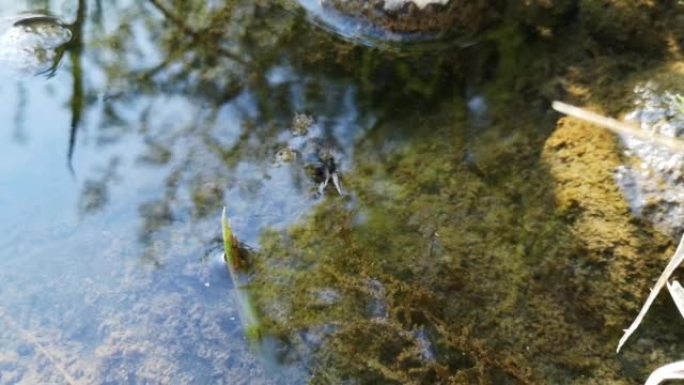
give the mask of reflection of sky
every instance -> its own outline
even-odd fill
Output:
[[[236,235],[255,248],[264,229],[282,229],[304,217],[319,200],[309,194],[315,183],[305,178],[299,164],[275,167],[271,153],[284,144],[275,139],[288,130],[290,109],[315,112],[321,104],[321,116],[313,115],[346,152],[346,159],[339,160],[342,171],[350,169],[353,142],[361,131],[353,87],[328,84],[319,101],[305,98],[308,80],[285,65],[272,72],[271,80],[291,90],[291,106],[279,106],[278,132],[268,133],[266,140],[255,133],[244,143],[238,144],[247,121],[260,125],[255,129],[267,132],[271,124],[259,115],[257,96],[249,90],[230,103],[218,106],[215,115],[204,100],[180,92],[139,95],[125,79],[108,79],[100,66],[103,61],[118,62],[127,70],[153,67],[162,60],[142,22],[132,26],[136,47],[149,54],[112,57],[112,51],[100,50],[88,41],[91,26],[86,28],[83,63],[86,104],[78,133],[70,174],[67,158],[72,113],[70,104],[73,90],[72,65],[68,53],[54,77],[19,75],[0,71],[0,299],[0,310],[23,327],[50,330],[62,337],[50,340],[52,344],[73,347],[62,354],[106,373],[109,354],[119,354],[124,345],[161,345],[165,352],[143,349],[143,358],[161,366],[159,359],[169,359],[177,372],[212,372],[206,367],[220,363],[225,352],[242,357],[226,372],[252,373],[254,364],[244,353],[247,348],[239,330],[240,324],[229,292],[230,286],[217,251],[221,205],[227,205]],[[217,183],[223,195],[205,218],[193,216],[192,188],[205,182]],[[224,149],[246,145],[246,153],[231,167],[207,148],[204,137],[211,137]],[[150,141],[165,147],[172,155],[169,161],[152,164],[140,161],[151,150]],[[193,323],[219,320],[211,343],[202,340]],[[52,12],[71,22],[75,13],[73,1],[53,5]],[[85,186],[93,186],[97,199],[91,212],[82,210]],[[20,2],[0,1],[1,17],[24,10]],[[184,319],[185,306],[203,306],[202,321]],[[154,218],[145,209],[150,203],[167,205],[170,214]],[[116,14],[106,7],[103,31],[116,32]],[[17,347],[21,341],[0,332],[0,345]],[[172,310],[161,307],[170,298],[179,298],[182,304]],[[179,362],[193,359],[193,348],[210,355],[196,362]],[[118,118],[113,120],[106,114],[107,103],[114,109]],[[183,330],[164,331],[168,320]],[[94,358],[81,353],[98,349],[100,355]],[[183,333],[188,338],[176,342],[174,333]],[[88,371],[89,379],[98,384],[97,374]],[[30,367],[32,357],[16,365]],[[162,315],[152,320],[147,312]],[[146,309],[132,314],[129,309]]]
[[[147,105],[168,112],[157,116],[171,131],[193,124],[192,118],[200,107],[184,97],[139,98],[116,111],[124,121],[113,125],[105,121],[102,99],[105,95],[103,73],[95,70],[88,53],[83,58],[85,90],[99,98],[86,109],[78,135],[73,163],[75,175],[71,175],[66,161],[71,117],[70,101],[72,90],[71,64],[66,57],[53,79],[3,72],[0,79],[0,312],[22,327],[39,336],[50,349],[56,349],[64,359],[82,363],[85,382],[102,383],[100,375],[108,375],[107,365],[126,349],[142,349],[143,359],[110,369],[135,372],[139,365],[148,365],[153,378],[161,380],[165,364],[173,366],[172,373],[190,373],[200,379],[227,354],[243,354],[246,349],[228,288],[224,267],[212,257],[208,262],[203,262],[211,247],[207,242],[218,234],[218,215],[196,225],[180,220],[148,246],[139,242],[142,220],[139,207],[148,201],[163,198],[168,166],[142,166],[138,159],[145,149],[145,135],[133,134],[139,129],[142,110]],[[101,179],[112,159],[118,159],[112,180],[107,182],[107,203],[93,215],[83,215],[78,208],[86,181]],[[26,343],[10,330],[0,331],[0,346],[13,350]],[[158,249],[165,269],[157,270],[139,258],[149,249]],[[9,365],[18,371],[31,370],[42,357],[37,353]],[[2,17],[23,10],[20,2],[1,1]],[[181,300],[173,309],[161,306],[169,297]],[[203,314],[201,321],[183,319],[186,313]],[[218,329],[202,330],[202,326],[217,322]],[[233,359],[236,366],[242,361],[251,365],[248,357]],[[187,336],[181,342],[173,339],[179,332]],[[145,56],[150,63],[136,62],[149,66],[155,55]],[[209,349],[200,360],[198,349]],[[140,308],[158,315],[154,320]],[[226,123],[232,116],[223,114],[220,119]],[[42,368],[49,378],[54,369]],[[224,374],[241,369],[227,367]],[[133,29],[143,36],[142,29],[137,26]],[[168,322],[174,322],[174,330],[168,329]],[[213,342],[203,341],[202,332]],[[98,355],[87,354],[97,348]]]
[[[76,183],[70,176],[66,167],[65,147],[70,116],[63,106],[66,96],[57,85],[62,79],[56,78],[46,82],[54,91],[54,95],[48,95],[43,79],[20,81],[12,79],[0,79],[4,86],[0,90],[0,117],[3,138],[0,142],[0,205],[4,214],[0,217],[0,224],[3,229],[17,229],[17,223],[12,223],[16,218],[25,217],[27,225],[32,222],[28,219],[33,215],[50,213],[60,218],[68,217],[78,190]],[[27,137],[26,143],[17,143],[13,140],[16,122],[14,118],[17,108],[22,108],[15,103],[19,100],[17,93],[20,82],[26,89],[28,102],[22,124],[29,132],[24,133]]]

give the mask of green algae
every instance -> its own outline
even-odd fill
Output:
[[[395,151],[377,153],[379,143],[369,142],[357,149],[359,159],[372,159],[344,178],[348,189],[354,190],[358,201],[328,198],[306,221],[283,232],[265,233],[255,267],[255,301],[264,312],[266,329],[297,346],[300,333],[327,330],[313,352],[312,376],[337,382],[352,378],[361,383],[423,383],[488,384],[585,383],[591,378],[628,384],[631,380],[622,378],[620,359],[612,352],[621,326],[638,305],[638,298],[658,264],[643,255],[660,256],[670,241],[634,223],[611,178],[611,162],[618,162],[612,138],[604,133],[593,139],[560,128],[545,145],[548,130],[536,130],[534,122],[521,117],[514,132],[499,124],[469,142],[462,114],[449,103],[440,107],[440,117],[426,121],[392,122],[375,129],[389,133],[399,125],[412,127],[409,137],[397,141]],[[465,151],[473,151],[482,178],[462,161]],[[418,337],[418,330],[427,330],[426,336]],[[427,359],[425,349],[435,352]]]
[[[254,298],[264,316],[265,328],[299,352],[306,350],[313,383],[439,383],[472,384],[601,383],[630,384],[644,377],[648,361],[641,347],[620,357],[614,354],[614,345],[670,248],[672,241],[632,217],[612,178],[612,171],[621,161],[612,136],[564,119],[553,134],[554,122],[541,114],[517,114],[518,109],[529,109],[527,98],[559,95],[558,86],[580,99],[603,101],[628,87],[619,83],[626,68],[619,63],[635,55],[628,48],[617,56],[605,50],[589,31],[563,35],[577,26],[556,25],[552,42],[532,41],[519,25],[508,23],[486,35],[496,52],[492,78],[467,79],[469,84],[483,85],[485,93],[496,106],[493,126],[474,134],[469,127],[461,98],[429,106],[433,118],[389,117],[373,128],[355,149],[356,168],[342,177],[354,197],[325,199],[308,218],[284,231],[263,233],[255,265]],[[437,95],[444,99],[442,71],[427,72],[427,82],[414,80],[426,71],[416,71],[410,59],[394,66],[371,50],[351,54],[365,66],[347,72],[359,74],[367,95],[382,95],[380,105],[406,104],[405,95]],[[387,88],[378,87],[377,70],[395,67],[403,92],[386,94]],[[461,70],[474,71],[480,58],[461,62]],[[590,82],[598,78],[601,88],[591,89]],[[576,46],[593,50],[586,57]],[[569,42],[567,49],[551,46]],[[656,322],[655,330],[662,330],[665,324]],[[643,69],[641,62],[628,69]]]
[[[603,104],[627,88],[620,84],[628,72],[643,68],[628,43],[618,55],[600,44],[615,34],[609,30],[591,30],[587,25],[604,14],[587,3],[582,10],[585,19],[564,25],[557,21],[547,41],[515,23],[507,23],[489,33],[482,44],[493,47],[487,58],[460,59],[457,51],[414,57],[353,47],[331,39],[293,43],[301,29],[284,26],[285,38],[251,51],[259,59],[250,85],[263,86],[259,71],[272,63],[273,56],[260,54],[275,46],[286,45],[296,66],[309,72],[330,74],[360,86],[362,101],[375,110],[390,111],[355,147],[355,168],[343,175],[345,187],[354,195],[342,198],[327,197],[308,218],[285,230],[262,233],[251,288],[267,334],[278,337],[300,356],[284,360],[305,361],[313,374],[310,383],[452,383],[456,384],[633,383],[644,375],[646,359],[640,347],[622,357],[613,355],[614,344],[662,261],[670,241],[632,218],[613,181],[611,171],[620,161],[612,137],[564,120],[552,136],[553,120],[529,111],[531,103],[563,94]],[[474,134],[468,125],[463,100],[457,96],[464,84],[481,87],[495,106],[492,126]],[[249,151],[226,151],[217,146],[229,166],[248,156]],[[265,122],[279,117],[267,103],[262,110]],[[497,68],[471,79],[480,66]],[[273,94],[266,87],[257,87],[264,101]],[[260,133],[265,137],[274,136],[275,126],[268,129]],[[431,119],[410,117],[419,110]],[[414,103],[414,108],[396,110]]]

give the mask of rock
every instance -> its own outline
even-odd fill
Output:
[[[446,35],[468,36],[480,32],[499,18],[498,7],[494,5],[498,1],[447,0],[323,0],[322,4],[325,9],[337,11],[361,23],[365,23],[386,33],[383,38],[387,40],[418,40]]]
[[[356,13],[367,18],[371,21],[392,31],[407,33],[420,32],[442,33],[451,30],[458,30],[466,32],[477,32],[494,19],[495,15],[490,1],[426,0],[410,1],[406,0],[382,1],[378,0],[372,1],[362,1],[362,3],[370,3],[363,6],[357,5],[355,1],[341,1],[331,0],[339,8],[352,13]]]
[[[622,141],[624,148],[623,152],[629,161],[617,168],[615,178],[634,214],[652,222],[656,228],[677,238],[684,230],[684,224],[681,220],[684,215],[684,154],[675,152],[659,145],[623,136]],[[636,97],[635,108],[626,115],[625,119],[638,125],[643,130],[674,138],[684,138],[684,100],[673,90],[663,90],[656,83],[648,82],[636,86],[634,92]]]
[[[0,67],[21,73],[34,74],[51,72],[57,66],[60,56],[57,51],[62,46],[70,41],[72,36],[71,32],[63,22],[55,17],[43,14],[28,14],[3,20],[0,32]]]
[[[438,4],[442,5],[447,4],[450,0],[385,0],[384,5],[385,10],[394,10],[399,9],[403,6],[407,4],[412,3],[420,9],[422,9],[429,5],[434,4]]]

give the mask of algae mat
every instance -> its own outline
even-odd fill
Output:
[[[513,132],[503,125],[494,125],[481,134],[469,135],[464,114],[453,112],[458,103],[442,105],[440,118],[411,121],[412,130],[397,134],[393,122],[376,128],[370,137],[383,138],[382,145],[372,139],[356,151],[359,157],[371,160],[344,179],[356,197],[326,199],[309,218],[284,232],[273,232],[263,237],[255,268],[254,294],[271,333],[292,349],[294,358],[306,354],[315,383],[378,383],[541,384],[633,383],[647,374],[648,360],[641,345],[622,357],[614,353],[615,344],[658,266],[665,258],[670,240],[635,222],[611,178],[619,161],[612,136],[568,119],[561,120],[557,131],[547,139],[554,122],[518,119]]]

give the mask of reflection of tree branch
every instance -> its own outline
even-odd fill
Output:
[[[101,0],[95,0],[94,14],[91,20],[101,29],[102,28],[103,14],[103,9]]]
[[[189,26],[179,17],[170,11],[157,0],[148,0],[163,16],[181,30],[185,34],[191,37],[194,42],[198,44],[204,44],[204,40],[199,33]],[[243,59],[238,55],[220,46],[211,46],[212,50],[215,50],[222,55],[242,65],[248,65],[248,62]]]
[[[29,25],[33,23],[40,23],[42,22],[50,24],[55,24],[63,28],[67,29],[71,32],[70,26],[63,23],[58,19],[52,16],[42,16],[38,15],[22,19],[14,23],[15,26]],[[68,49],[69,41],[55,49],[55,55],[52,61],[52,65],[44,71],[37,73],[37,75],[44,75],[50,78],[54,76],[57,70],[65,52]]]
[[[144,80],[148,80],[153,78],[154,76],[163,71],[166,70],[169,65],[173,64],[173,60],[176,58],[170,55],[160,63],[155,66],[144,71],[139,77],[140,79]]]
[[[226,166],[231,168],[236,166],[238,162],[242,159],[248,142],[250,137],[248,130],[244,130],[240,135],[236,143],[229,149],[227,149],[217,140],[207,133],[202,133],[202,139],[203,143],[209,151],[215,154]]]
[[[54,76],[57,70],[65,52],[67,48],[68,43],[67,43],[55,49],[56,54],[52,64],[47,70],[39,72],[37,75],[44,75],[50,78]]]
[[[67,160],[69,169],[73,175],[74,173],[72,161],[78,130],[82,116],[84,101],[83,73],[82,70],[81,56],[83,49],[83,40],[82,33],[86,10],[86,5],[85,0],[79,0],[77,9],[76,20],[69,27],[72,34],[72,40],[66,45],[72,64],[73,88],[71,103],[72,115]]]

